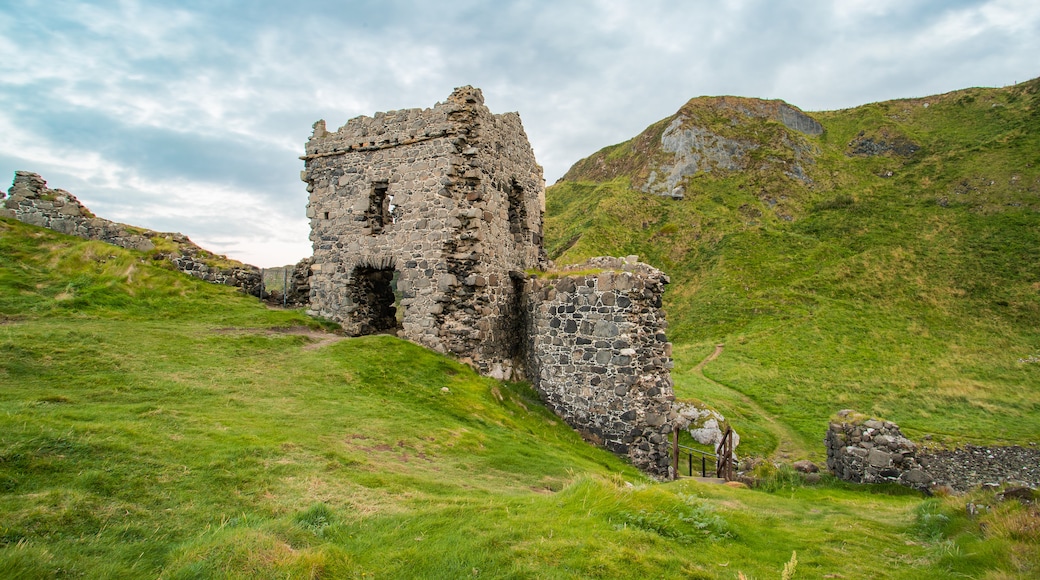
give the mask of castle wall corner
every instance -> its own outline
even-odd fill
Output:
[[[589,440],[630,459],[635,466],[656,477],[670,477],[669,436],[678,417],[673,407],[674,395],[671,377],[671,346],[664,335],[667,325],[660,301],[668,278],[662,272],[632,259],[597,258],[573,268],[574,272],[592,270],[596,273],[562,273],[558,278],[534,278],[527,282],[528,372],[534,386],[552,410]]]

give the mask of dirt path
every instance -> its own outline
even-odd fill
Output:
[[[716,381],[704,375],[703,368],[710,362],[718,358],[724,350],[724,344],[717,344],[714,351],[691,370],[706,381],[732,394],[766,422],[766,427],[778,440],[777,448],[772,453],[772,459],[787,463],[810,456],[809,452],[800,441],[800,440],[788,426],[778,421],[762,407],[749,397],[744,394]]]
[[[289,334],[306,337],[314,341],[302,347],[303,350],[316,350],[329,345],[339,342],[348,338],[347,336],[334,334],[305,327],[290,327],[285,329],[272,329],[273,333]]]
[[[318,330],[303,326],[293,326],[291,327],[281,327],[265,329],[223,328],[213,331],[222,334],[227,334],[240,333],[247,334],[286,335],[303,336],[312,341],[302,347],[303,350],[316,350],[348,338],[347,336],[335,334]]]

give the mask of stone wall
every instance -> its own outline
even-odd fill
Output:
[[[304,180],[310,193],[308,206],[314,255],[310,284],[312,313],[340,322],[348,333],[356,335],[388,331],[443,353],[452,353],[491,377],[506,378],[520,374],[520,291],[525,270],[543,266],[542,215],[544,208],[544,181],[517,114],[494,115],[486,108],[480,90],[464,86],[433,108],[400,110],[353,119],[333,133],[319,120],[306,147]]]
[[[355,118],[333,133],[319,120],[306,147],[304,180],[310,193],[308,207],[314,255],[309,283],[312,313],[340,322],[350,335],[387,331],[440,352],[449,353],[494,378],[529,378],[549,406],[588,439],[630,459],[634,464],[657,477],[669,475],[668,437],[677,418],[669,369],[671,362],[661,298],[667,276],[633,259],[598,258],[582,266],[597,271],[587,276],[573,271],[558,278],[530,277],[528,271],[544,269],[546,262],[541,242],[545,184],[517,114],[494,115],[484,106],[481,91],[464,86],[430,109],[408,109]]]
[[[554,278],[532,278],[526,282],[528,362],[530,379],[550,408],[588,439],[630,459],[640,469],[659,477],[669,477],[669,435],[677,418],[671,378],[671,345],[664,336],[667,324],[660,304],[667,276],[647,264],[638,263],[634,256],[625,259],[595,258]]]
[[[917,445],[903,436],[898,426],[893,423],[864,417],[844,409],[838,415],[838,421],[831,422],[825,438],[827,453],[827,466],[837,478],[856,483],[878,483],[893,482],[924,490],[929,489],[933,483],[932,478],[917,461]]]
[[[847,481],[861,483],[895,482],[924,491],[937,486],[944,486],[959,491],[967,491],[974,487],[985,485],[997,486],[1003,484],[1020,485],[1035,488],[1040,487],[1040,449],[1017,446],[997,447],[984,447],[968,445],[958,449],[922,449],[903,436],[898,426],[891,422],[868,418],[845,409],[838,414],[838,421],[832,422],[825,438],[828,468],[838,477]]]
[[[229,267],[216,266],[209,258],[214,257],[179,233],[161,233],[114,222],[97,217],[69,192],[59,189],[49,189],[41,175],[18,170],[6,197],[0,191],[0,216],[16,219],[23,222],[87,239],[101,241],[125,248],[142,251],[154,251],[158,243],[174,249],[155,253],[160,257],[170,260],[179,271],[210,282],[238,287],[253,295],[259,295],[261,289],[260,270],[248,265]],[[228,261],[223,256],[216,256],[222,261]]]
[[[309,306],[310,300],[310,283],[312,274],[313,258],[308,257],[298,262],[293,268],[288,280],[289,286],[286,290],[287,294],[285,302],[292,307],[302,307]]]

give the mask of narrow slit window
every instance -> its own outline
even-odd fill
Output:
[[[384,227],[392,222],[391,211],[391,204],[393,196],[388,194],[389,188],[388,182],[384,181],[378,181],[373,183],[369,203],[368,219],[373,234],[377,234],[382,232]]]
[[[514,180],[512,180],[507,193],[508,197],[508,215],[510,232],[517,241],[522,241],[522,236],[527,230],[527,215],[526,206],[524,202],[524,192],[522,187]]]

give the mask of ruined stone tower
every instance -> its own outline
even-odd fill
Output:
[[[333,133],[319,120],[306,147],[304,179],[310,193],[307,211],[314,251],[311,283],[311,308],[319,315],[340,322],[348,333],[358,335],[389,331],[440,352],[452,353],[490,376],[507,379],[521,370],[523,339],[522,290],[525,270],[543,267],[542,216],[544,209],[544,180],[517,113],[493,115],[484,104],[481,90],[466,86],[455,90],[447,100],[429,109],[409,109],[355,118]]]
[[[542,241],[544,181],[517,114],[494,115],[484,106],[481,91],[465,86],[431,109],[410,109],[355,118],[333,133],[319,120],[306,147],[304,179],[310,193],[308,207],[314,251],[310,289],[311,311],[339,322],[352,335],[392,331],[406,339],[455,356],[493,378],[529,378],[549,406],[584,437],[630,459],[637,466],[656,476],[669,475],[668,438],[678,414],[672,409],[671,351],[660,301],[668,276],[636,259],[595,258],[585,266],[544,277],[527,271],[545,269]]]

